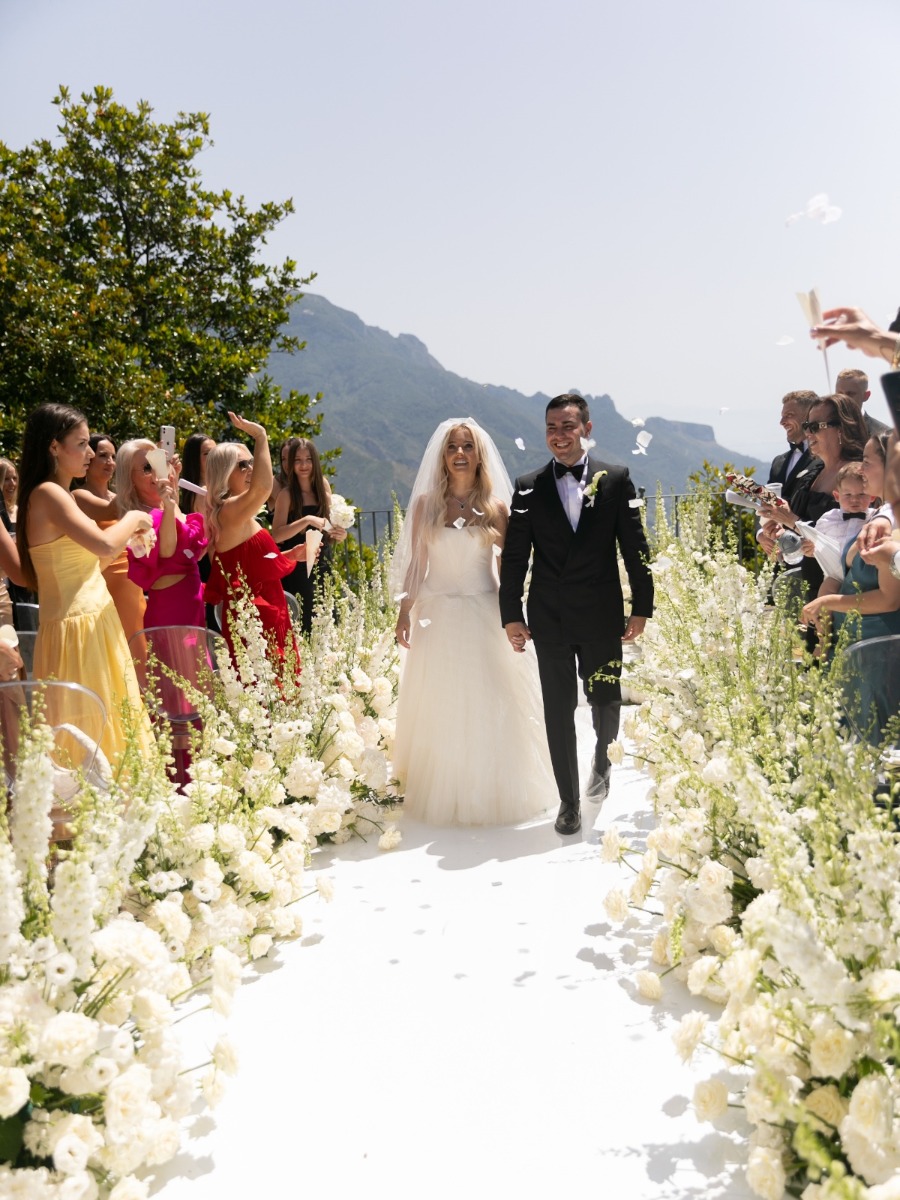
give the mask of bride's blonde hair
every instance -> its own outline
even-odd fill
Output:
[[[428,539],[435,531],[445,526],[448,503],[451,493],[450,477],[446,461],[446,450],[452,436],[463,429],[472,439],[478,458],[476,469],[475,485],[470,497],[470,503],[477,516],[467,525],[478,527],[486,543],[494,542],[500,533],[499,522],[502,506],[494,497],[492,480],[487,467],[487,448],[480,428],[461,422],[447,431],[440,449],[440,461],[437,484],[425,498],[423,514],[423,532]]]

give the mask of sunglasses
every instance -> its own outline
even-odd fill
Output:
[[[804,432],[819,432],[829,428],[840,428],[840,421],[834,420],[829,421],[819,421],[815,422],[805,421],[802,423],[801,427]]]
[[[252,460],[247,460],[242,460],[237,463],[236,466],[240,471],[245,472],[252,468]]]

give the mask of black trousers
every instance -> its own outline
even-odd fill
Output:
[[[561,804],[578,807],[580,796],[576,733],[574,716],[578,701],[578,677],[582,682],[585,695],[591,707],[596,746],[593,764],[595,770],[602,773],[610,766],[606,752],[609,743],[618,736],[621,700],[620,679],[622,650],[620,640],[587,641],[574,644],[546,642],[535,640],[550,756]]]

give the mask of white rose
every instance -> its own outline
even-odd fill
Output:
[[[75,1068],[80,1066],[96,1049],[99,1032],[99,1027],[96,1022],[80,1013],[61,1012],[54,1015],[46,1024],[41,1032],[40,1055],[47,1062]]]
[[[59,1138],[53,1148],[52,1157],[55,1169],[66,1175],[80,1173],[86,1168],[89,1154],[87,1145],[75,1133],[69,1133]]]
[[[687,977],[687,985],[690,992],[694,995],[702,994],[708,983],[719,967],[719,960],[716,956],[708,955],[703,955],[692,964]]]
[[[870,1139],[879,1142],[885,1142],[890,1135],[892,1124],[892,1100],[889,1081],[882,1075],[873,1074],[865,1077],[855,1087],[850,1099],[847,1122],[852,1122],[856,1129]]]
[[[29,1099],[30,1091],[30,1080],[26,1073],[21,1068],[0,1066],[0,1119],[5,1119],[13,1116],[20,1111]]]
[[[202,823],[195,826],[188,831],[184,839],[185,845],[191,850],[202,853],[208,851],[215,843],[216,831],[210,823]]]
[[[757,1146],[750,1152],[746,1174],[747,1182],[754,1192],[764,1200],[783,1200],[786,1178],[781,1153],[767,1148]]]
[[[831,1130],[821,1126],[820,1121],[835,1129],[839,1127],[848,1110],[848,1104],[840,1095],[835,1085],[831,1084],[814,1089],[804,1098],[804,1104],[806,1108],[813,1117],[813,1127],[830,1134]]]
[[[693,1098],[693,1105],[698,1121],[713,1121],[724,1115],[727,1111],[729,1094],[727,1086],[720,1080],[710,1079],[698,1083],[695,1088]]]
[[[251,769],[261,773],[265,773],[271,770],[274,766],[274,760],[272,756],[269,752],[261,750],[256,750],[253,755],[251,762]]]
[[[621,853],[626,847],[619,834],[617,825],[612,825],[607,830],[603,837],[601,851],[601,861],[609,863],[618,861]]]
[[[217,1069],[230,1076],[236,1075],[238,1068],[238,1058],[236,1049],[230,1039],[224,1036],[217,1041],[213,1051],[213,1062]]]
[[[258,959],[266,956],[273,945],[273,938],[267,934],[258,934],[251,938],[249,946],[249,952],[251,959]]]
[[[132,1175],[128,1175],[118,1181],[109,1195],[109,1200],[147,1200],[149,1192],[149,1181],[141,1181]]]
[[[327,902],[331,902],[334,895],[334,887],[331,879],[318,874],[315,881],[317,890],[321,898]]]
[[[218,737],[213,744],[212,748],[214,752],[225,757],[233,755],[236,749],[236,744],[224,737]]]
[[[378,845],[379,849],[387,851],[391,850],[401,843],[402,839],[402,835],[399,829],[394,825],[388,825],[378,840]]]
[[[625,753],[625,748],[622,742],[616,739],[609,743],[607,750],[607,755],[609,762],[615,765],[619,765],[624,761]]]
[[[819,1014],[811,1024],[812,1036],[809,1049],[809,1058],[810,1068],[814,1076],[840,1079],[847,1071],[855,1058],[855,1040],[853,1035],[824,1014]]]

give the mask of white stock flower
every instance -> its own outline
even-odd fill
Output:
[[[862,1079],[855,1087],[850,1098],[847,1117],[841,1128],[842,1136],[846,1125],[852,1125],[856,1131],[875,1142],[886,1142],[892,1131],[893,1109],[890,1085],[885,1076],[878,1074],[871,1074]]]
[[[318,873],[315,880],[316,888],[321,898],[327,902],[331,902],[334,895],[334,886],[331,879]]]
[[[52,1152],[53,1163],[56,1170],[64,1174],[80,1173],[86,1168],[89,1155],[88,1148],[82,1140],[74,1134],[67,1134],[57,1140]]]
[[[212,749],[215,753],[225,757],[229,757],[234,754],[237,747],[236,743],[224,737],[220,736],[214,741]]]
[[[607,863],[617,862],[623,850],[627,849],[627,845],[620,837],[618,827],[614,824],[607,829],[603,837],[601,847],[601,861]]]
[[[662,982],[660,976],[654,972],[644,970],[636,973],[635,981],[638,992],[642,998],[654,1001],[661,999],[662,995]]]
[[[249,952],[250,958],[255,960],[266,956],[273,945],[273,939],[271,935],[259,933],[251,938],[249,946]]]
[[[216,833],[214,826],[208,822],[199,824],[188,830],[184,838],[184,844],[190,850],[202,853],[209,851],[215,843]]]
[[[353,688],[358,692],[363,693],[367,693],[371,691],[373,686],[372,681],[366,673],[358,666],[353,668],[350,673],[350,680]]]
[[[628,915],[628,901],[624,892],[616,887],[608,893],[603,902],[605,912],[611,921],[618,924],[624,921]]]
[[[625,755],[625,748],[623,743],[619,740],[615,739],[608,744],[607,751],[607,756],[611,764],[618,765],[623,763]]]
[[[213,1051],[213,1061],[215,1068],[230,1076],[236,1075],[238,1068],[238,1058],[236,1049],[230,1039],[226,1036],[222,1036],[217,1042]]]
[[[716,956],[708,955],[703,955],[694,962],[688,972],[687,979],[687,985],[690,992],[694,995],[701,995],[713,976],[719,968],[719,960]]]
[[[378,843],[379,849],[387,851],[394,849],[402,840],[402,835],[399,829],[394,825],[388,825],[379,838]]]
[[[693,1106],[698,1120],[704,1122],[715,1121],[727,1112],[729,1092],[727,1087],[721,1080],[710,1079],[699,1082],[695,1088],[693,1098]]]

